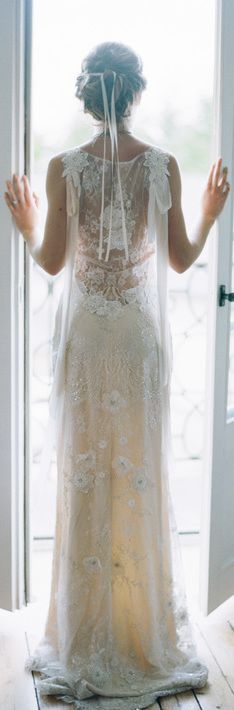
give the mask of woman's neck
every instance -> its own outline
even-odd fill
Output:
[[[129,121],[123,119],[117,123],[117,133],[120,134],[120,133],[127,134],[132,134],[131,127]],[[105,134],[105,126],[104,122],[100,122],[100,123],[97,127],[95,134],[95,137],[102,136]],[[109,127],[107,125],[106,128],[106,135],[110,135]]]

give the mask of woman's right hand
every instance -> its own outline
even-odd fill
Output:
[[[208,221],[214,222],[222,210],[226,201],[230,189],[230,185],[227,181],[227,176],[228,168],[224,167],[221,171],[222,158],[219,158],[212,166],[209,174],[206,188],[202,195],[201,204],[203,217]]]

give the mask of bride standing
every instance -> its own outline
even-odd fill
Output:
[[[81,708],[128,710],[148,707],[159,697],[206,685],[208,669],[197,656],[183,585],[179,543],[169,488],[169,474],[172,467],[170,421],[170,385],[172,366],[172,346],[168,310],[167,273],[168,265],[180,274],[190,267],[202,250],[211,227],[224,206],[228,194],[227,169],[221,170],[221,158],[212,166],[202,198],[200,214],[195,234],[188,239],[181,204],[181,178],[176,158],[158,146],[146,144],[133,135],[130,122],[132,109],[136,106],[146,85],[140,58],[130,47],[119,43],[106,42],[95,47],[84,60],[78,77],[76,94],[97,123],[92,141],[54,156],[49,163],[47,178],[48,213],[42,243],[38,234],[38,197],[31,191],[26,175],[7,182],[6,203],[35,260],[47,273],[56,274],[64,267],[64,289],[57,309],[53,343],[54,380],[50,400],[50,422],[54,423],[57,458],[57,506],[50,602],[43,637],[32,655],[27,659],[26,668],[41,672],[40,691]]]

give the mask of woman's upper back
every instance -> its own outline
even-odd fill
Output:
[[[149,271],[153,266],[152,258],[156,250],[155,234],[149,240],[148,219],[149,195],[151,186],[151,206],[154,210],[154,198],[156,197],[160,212],[166,212],[170,204],[170,193],[167,178],[168,155],[156,146],[148,146],[133,156],[120,160],[119,165],[119,176],[117,166],[113,176],[110,157],[105,160],[99,155],[92,153],[86,144],[66,152],[62,159],[64,167],[63,176],[67,178],[68,209],[78,220],[79,225],[76,248],[74,270],[75,276],[80,285],[88,292],[106,294],[111,298],[126,291],[140,285],[144,286],[149,279]],[[128,250],[126,256],[126,243],[124,237],[124,224]],[[103,194],[103,176],[105,188]]]
[[[139,140],[133,136],[118,132],[118,147],[119,161],[122,162],[130,160],[136,157],[137,155],[151,147],[150,145]],[[95,138],[95,142],[91,141],[79,146],[81,150],[84,150],[98,157],[103,157],[104,140],[102,136],[97,137],[99,138]],[[111,160],[111,142],[108,134],[106,137],[106,158]]]

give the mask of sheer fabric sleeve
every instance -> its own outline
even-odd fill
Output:
[[[169,317],[168,272],[169,257],[168,242],[168,211],[172,204],[170,185],[168,178],[169,173],[168,169],[169,155],[160,148],[155,148],[155,150],[149,153],[144,163],[148,169],[148,189],[149,193],[148,206],[148,240],[152,243],[156,243],[157,281],[157,292],[160,323],[160,353],[159,357],[160,377],[162,388],[162,396],[165,414],[164,421],[165,423],[163,435],[163,448],[167,452],[169,445],[168,429],[170,425],[170,421],[166,415],[169,411],[170,401],[169,393],[173,360],[172,341]]]
[[[57,311],[58,316],[55,333],[59,334],[59,339],[57,342],[57,349],[54,372],[53,384],[49,401],[49,409],[50,413],[53,418],[57,417],[58,411],[60,408],[60,401],[64,388],[64,380],[65,374],[64,370],[65,360],[65,350],[69,328],[70,314],[70,306],[73,268],[75,255],[75,251],[79,222],[79,201],[80,193],[79,186],[74,184],[72,172],[69,168],[69,160],[68,163],[66,154],[63,160],[65,167],[62,175],[66,178],[66,208],[67,216],[66,245],[64,275],[64,285]]]
[[[52,356],[53,360],[53,381],[49,401],[49,415],[46,428],[46,434],[40,460],[40,474],[45,476],[49,468],[54,445],[57,445],[60,425],[62,420],[64,405],[65,363],[66,343],[69,330],[70,318],[70,311],[72,279],[76,243],[79,224],[79,212],[80,192],[79,185],[74,184],[74,181],[69,154],[65,154],[63,160],[64,170],[62,174],[66,181],[66,211],[67,215],[66,232],[66,241],[64,275],[63,289],[61,294],[56,313],[53,340]]]
[[[172,366],[172,343],[169,319],[168,292],[168,278],[167,274],[169,261],[168,242],[168,211],[172,204],[170,186],[168,178],[169,173],[168,169],[169,155],[160,148],[155,148],[155,150],[150,152],[146,157],[145,164],[148,169],[148,187],[149,191],[148,208],[148,241],[156,244],[157,280],[157,287],[160,321],[161,344],[160,353],[160,364],[161,380],[162,386],[169,385],[170,381]]]

